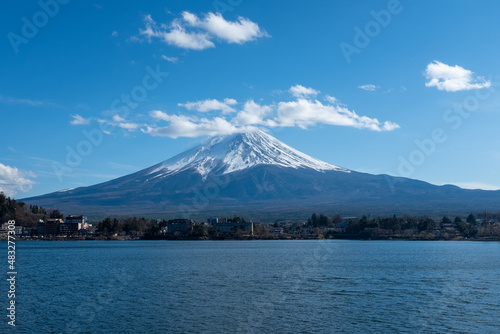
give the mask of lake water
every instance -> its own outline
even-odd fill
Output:
[[[500,333],[500,243],[460,242],[354,241],[328,240],[324,241],[117,241],[17,242],[16,327],[11,329],[5,316],[0,328],[3,333],[270,333]],[[2,307],[6,315],[8,286],[3,279],[1,295]],[[2,242],[3,252],[6,261],[6,242]],[[2,270],[6,276],[7,265],[2,263]]]

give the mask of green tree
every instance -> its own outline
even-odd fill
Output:
[[[111,219],[110,216],[102,221],[100,221],[96,227],[96,231],[99,232],[104,235],[113,234],[119,232],[119,223],[117,219],[115,218]]]
[[[208,230],[205,224],[194,224],[193,227],[191,234],[191,235],[199,237],[208,235]]]
[[[482,214],[483,225],[484,224],[489,224],[490,219],[490,215],[491,216],[489,212],[485,211]]]
[[[393,233],[398,230],[402,228],[403,220],[398,219],[395,214],[392,218],[386,217],[379,220],[378,225],[381,228],[387,230],[391,230]]]
[[[454,222],[457,229],[462,235],[468,235],[469,233],[469,228],[467,223],[463,222],[461,218],[457,216],[456,218],[455,216]]]
[[[444,225],[448,225],[453,223],[452,222],[447,216],[443,216],[443,217],[440,222],[440,226],[442,229]]]
[[[64,219],[64,215],[57,209],[50,211],[50,218],[55,219]]]
[[[412,229],[417,227],[418,221],[417,219],[413,217],[405,216],[402,223],[401,227],[403,230]]]
[[[421,218],[417,226],[419,232],[430,230],[432,230],[436,228],[436,224],[435,221],[428,217],[424,217],[426,218]]]
[[[365,214],[359,220],[349,221],[349,223],[346,227],[346,233],[349,234],[360,234],[363,230],[369,226],[369,222]]]
[[[148,230],[147,234],[154,236],[158,236],[160,233],[161,228],[157,220],[151,219],[149,223]]]
[[[342,222],[342,218],[341,216],[337,214],[338,215],[333,216],[331,220],[332,224],[336,226],[340,223]]]
[[[318,219],[318,227],[327,227],[329,222],[328,217],[324,215],[320,214],[319,218]]]
[[[308,225],[313,226],[315,225],[313,224],[315,224],[317,220],[317,216],[316,213],[313,213],[309,219],[308,220]]]
[[[375,220],[374,219],[370,220],[365,216],[367,215],[363,215],[361,219],[359,221],[359,226],[361,230],[362,231],[366,229],[367,228],[375,228],[379,226],[379,223]]]
[[[312,226],[313,227],[326,227],[329,225],[329,221],[328,217],[322,214],[321,213],[318,217],[315,212],[308,220],[308,225]]]
[[[127,217],[122,219],[121,223],[122,227],[122,230],[128,233],[134,232],[138,235],[142,235],[143,233],[148,231],[150,226],[149,226],[148,222],[145,218],[141,218],[139,219],[136,217]]]
[[[476,219],[474,215],[473,214],[469,214],[469,215],[466,220],[467,222],[468,223],[474,225],[472,226],[476,226]]]

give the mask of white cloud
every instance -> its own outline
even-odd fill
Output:
[[[339,103],[340,105],[340,101],[336,98],[332,96],[328,95],[326,95],[325,98],[326,101],[332,104],[338,105]]]
[[[319,124],[324,124],[344,126],[349,126],[361,129],[369,129],[375,131],[391,131],[400,127],[397,124],[387,121],[382,124],[375,118],[370,118],[366,116],[360,116],[344,107],[323,104],[317,100],[313,101],[304,99],[298,99],[297,101],[287,102],[281,102],[278,104],[276,121],[280,126],[289,127],[297,126],[301,128],[305,128]]]
[[[301,85],[295,85],[290,88],[289,91],[294,97],[300,97],[315,96],[320,93],[320,92],[312,88],[307,88]]]
[[[259,125],[276,126],[275,122],[271,120],[266,118],[271,115],[273,110],[271,106],[262,106],[256,103],[252,100],[250,100],[245,103],[243,110],[238,113],[236,117],[231,122],[239,126],[254,125]]]
[[[389,121],[381,122],[377,119],[366,116],[361,116],[349,109],[333,96],[326,95],[322,98],[327,102],[321,102],[316,99],[300,97],[293,101],[283,101],[269,105],[262,105],[257,103],[252,99],[246,101],[241,109],[235,111],[237,100],[227,98],[223,101],[211,99],[195,102],[189,102],[178,105],[189,109],[203,112],[212,111],[220,111],[220,115],[202,118],[195,116],[168,114],[160,110],[154,110],[149,113],[154,123],[141,130],[145,133],[155,136],[164,136],[173,138],[184,137],[194,137],[210,135],[223,135],[258,128],[293,127],[307,128],[321,124],[340,126],[345,126],[376,131],[392,131],[399,128],[399,124]],[[301,87],[296,90],[302,94],[307,93],[311,95],[320,94],[316,89]],[[160,122],[167,122],[167,126],[162,126]],[[237,114],[230,114],[233,110]]]
[[[225,114],[230,113],[236,111],[230,106],[237,104],[237,100],[227,98],[223,100],[225,101],[221,101],[214,99],[209,99],[200,101],[192,102],[180,103],[177,105],[184,107],[189,110],[195,110],[201,112],[217,111],[221,111]]]
[[[491,82],[482,77],[474,76],[472,71],[463,68],[457,65],[451,66],[437,61],[435,61],[427,65],[425,76],[430,81],[426,82],[426,87],[437,87],[437,89],[452,92],[466,90],[486,88],[491,86]]]
[[[81,115],[75,114],[77,115],[72,115],[73,119],[70,123],[72,125],[86,125],[90,123],[90,120],[88,119],[83,118]]]
[[[371,84],[364,84],[366,85],[361,85],[357,87],[360,89],[362,89],[368,91],[375,91],[378,87],[378,86]]]
[[[216,117],[212,119],[192,117],[179,115],[170,115],[160,111],[154,111],[149,114],[154,118],[163,120],[169,122],[169,125],[163,127],[151,126],[147,126],[147,128],[142,130],[145,133],[155,136],[175,138],[182,137],[192,137],[209,136],[230,134],[243,130],[229,123],[226,119],[220,117]]]
[[[7,196],[12,197],[16,195],[18,191],[25,192],[30,191],[35,182],[29,178],[37,177],[31,172],[25,172],[21,171],[14,167],[8,166],[0,163],[0,192],[2,192]]]
[[[117,37],[119,35],[117,31],[116,30],[112,32],[111,36],[113,37]]]
[[[116,122],[125,122],[126,120],[118,115],[117,114],[113,116],[113,121]]]
[[[210,41],[207,34],[197,33],[187,33],[182,27],[178,27],[168,32],[163,33],[163,38],[169,45],[173,45],[180,48],[196,50],[203,50],[209,48],[215,47],[214,43]]]
[[[156,120],[159,120],[170,121],[170,115],[166,114],[166,113],[159,110],[154,110],[149,113],[152,118]]]
[[[194,14],[191,13],[187,11],[183,11],[185,12],[182,12],[182,16],[183,20],[189,24],[189,25],[194,26],[198,25],[200,23],[198,17]]]
[[[400,128],[400,127],[397,123],[390,121],[385,121],[382,125],[380,129],[380,131],[392,131]]]
[[[135,123],[118,123],[117,126],[123,129],[131,131],[136,130],[138,127],[139,129],[139,124]]]
[[[165,55],[162,55],[161,58],[167,61],[172,63],[176,63],[178,60],[178,58],[176,57],[169,57]]]
[[[150,42],[153,37],[159,38],[170,45],[185,49],[200,50],[215,47],[214,43],[210,41],[207,33],[186,32],[185,28],[180,23],[178,20],[174,21],[168,29],[165,25],[158,26],[151,16],[147,14],[144,18],[146,29],[140,29],[140,34],[145,36]]]
[[[238,21],[231,22],[224,19],[220,13],[215,14],[211,13],[206,14],[204,18],[200,20],[197,16],[189,12],[183,12],[182,15],[185,22],[192,27],[197,27],[205,30],[211,34],[229,43],[243,44],[243,43],[254,40],[260,37],[269,37],[269,35],[256,24],[248,19],[242,17],[238,17]]]
[[[125,130],[132,131],[137,130],[140,126],[140,125],[136,123],[130,122],[116,114],[112,117],[112,122],[110,122],[111,125],[116,126]],[[109,133],[104,132],[107,134]]]
[[[151,15],[146,15],[144,18],[145,29],[140,29],[140,34],[146,37],[150,42],[152,38],[158,38],[170,45],[185,49],[198,50],[216,47],[213,41],[214,37],[229,43],[242,44],[256,39],[260,37],[268,37],[270,36],[255,23],[248,19],[241,17],[236,21],[228,21],[223,18],[221,14],[208,13],[201,19],[196,15],[186,11],[182,13],[182,19],[175,19],[168,25],[163,24],[159,25],[152,19]]]

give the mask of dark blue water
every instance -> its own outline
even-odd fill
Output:
[[[0,327],[0,332],[37,333],[403,333],[500,333],[500,243],[459,242],[337,241],[95,241],[69,242],[17,242],[17,325],[14,330],[7,326],[5,316]],[[2,309],[7,307],[7,286],[4,280],[1,293]],[[2,264],[2,270],[6,276],[7,266]],[[7,250],[6,242],[0,246]]]

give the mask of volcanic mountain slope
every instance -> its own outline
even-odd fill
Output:
[[[315,211],[329,213],[353,214],[372,213],[376,214],[409,213],[430,214],[435,212],[444,213],[456,213],[481,210],[497,211],[500,207],[500,191],[465,190],[454,186],[437,186],[421,181],[384,175],[374,175],[356,172],[320,161],[294,149],[262,131],[255,131],[211,138],[202,144],[154,166],[120,178],[96,185],[61,191],[41,196],[23,199],[28,203],[57,208],[67,213],[82,213],[99,215],[124,214],[161,214],[170,216],[201,217],[212,214],[219,215],[244,214],[263,217],[271,215],[290,217],[300,214],[309,214]]]

